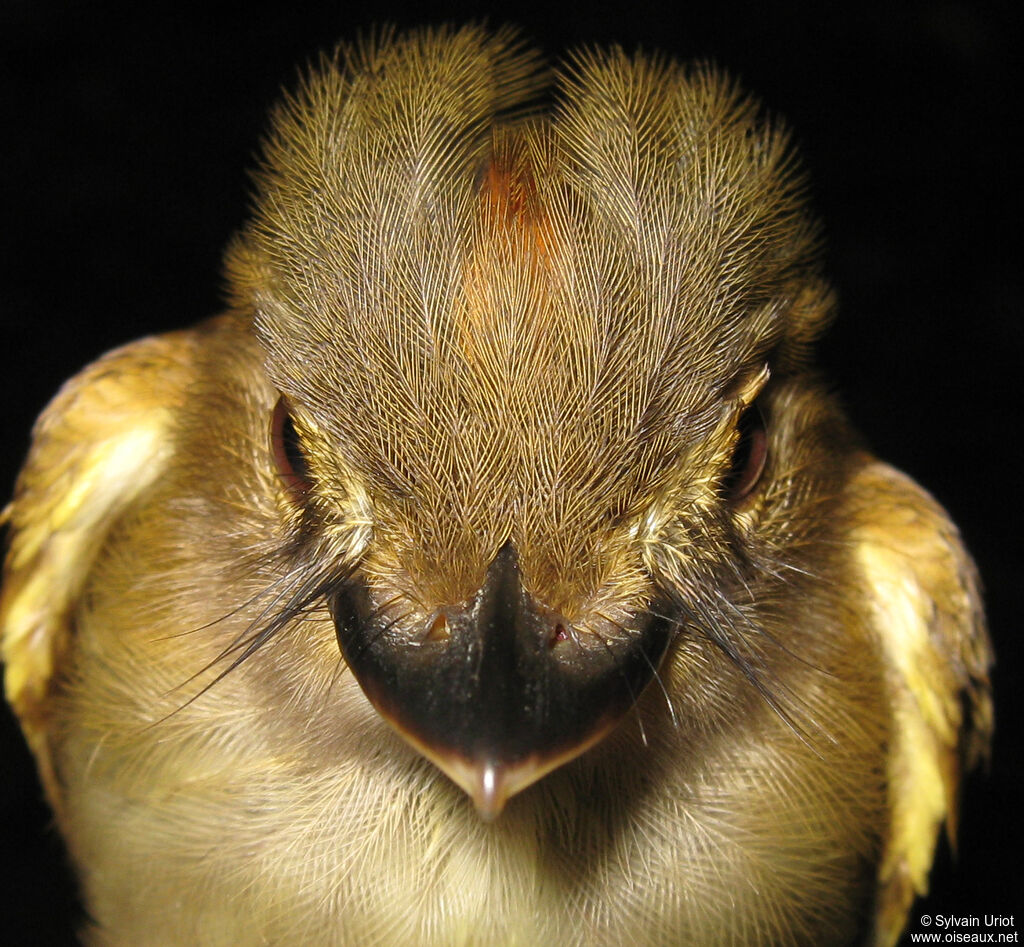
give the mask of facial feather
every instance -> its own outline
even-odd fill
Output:
[[[256,218],[232,257],[239,292],[252,291],[271,378],[290,398],[322,482],[367,496],[378,536],[364,567],[381,587],[400,587],[418,615],[468,598],[483,580],[482,567],[506,540],[515,542],[527,585],[550,606],[583,619],[616,583],[624,601],[648,595],[635,536],[652,503],[697,462],[716,433],[721,450],[728,388],[770,356],[813,334],[828,308],[808,304],[815,283],[813,226],[802,212],[801,186],[784,133],[762,121],[755,106],[718,75],[614,52],[581,54],[557,80],[553,117],[521,117],[544,75],[507,33],[480,43],[474,30],[365,47],[357,58],[328,62],[278,114],[269,142]]]

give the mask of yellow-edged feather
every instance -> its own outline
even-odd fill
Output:
[[[876,944],[896,944],[915,896],[925,893],[940,829],[944,823],[954,838],[962,772],[974,765],[992,737],[993,711],[988,679],[992,656],[986,633],[976,573],[954,525],[930,495],[902,473],[878,462],[865,467],[852,484],[851,499],[858,513],[851,536],[865,584],[865,597],[883,653],[893,723],[888,762],[892,822],[879,874],[880,890]]]

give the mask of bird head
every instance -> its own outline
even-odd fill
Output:
[[[253,218],[230,252],[228,263],[235,302],[252,316],[269,380],[281,396],[268,422],[285,505],[288,542],[308,574],[301,596],[326,598],[346,662],[380,714],[469,794],[484,817],[496,816],[507,798],[597,743],[625,715],[687,629],[694,627],[754,679],[754,661],[743,650],[736,614],[749,624],[748,563],[778,555],[778,530],[764,524],[792,520],[791,470],[813,467],[806,457],[789,459],[779,406],[800,404],[804,355],[831,308],[815,262],[816,227],[807,214],[786,135],[720,74],[617,51],[581,53],[552,78],[511,33],[465,28],[382,38],[326,59],[276,112],[260,170]]]

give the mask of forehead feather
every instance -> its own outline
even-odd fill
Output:
[[[547,79],[536,58],[511,35],[470,28],[392,37],[324,63],[278,111],[266,153],[254,219],[235,251],[236,294],[254,302],[270,376],[333,442],[351,468],[399,493],[441,483],[446,494],[531,482],[539,494],[570,482],[610,497],[638,478],[650,477],[715,423],[722,394],[740,373],[799,331],[797,295],[814,276],[814,226],[807,221],[784,134],[758,120],[757,109],[720,75],[617,51],[580,53],[556,78],[553,108],[523,116]]]

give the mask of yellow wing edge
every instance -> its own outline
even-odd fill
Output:
[[[14,497],[2,513],[9,534],[0,601],[0,645],[6,694],[20,721],[37,760],[52,803],[58,802],[46,744],[47,702],[54,676],[74,629],[73,609],[96,556],[115,521],[158,479],[173,448],[174,409],[183,402],[193,375],[195,331],[143,338],[104,355],[67,381],[36,421],[28,457],[16,483]]]
[[[961,775],[988,752],[993,726],[993,709],[989,678],[993,655],[984,619],[977,572],[956,528],[942,507],[910,478],[884,463],[872,461],[857,473],[851,486],[854,505],[853,539],[857,566],[863,581],[883,661],[892,717],[892,737],[887,765],[890,797],[890,827],[880,867],[873,943],[880,947],[897,943],[915,897],[927,891],[928,877],[942,825],[954,837]]]

